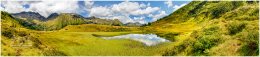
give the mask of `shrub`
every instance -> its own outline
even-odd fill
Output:
[[[205,35],[210,35],[216,33],[218,31],[219,27],[215,26],[212,26],[212,27],[204,29],[203,32]]]
[[[191,39],[188,39],[178,45],[173,47],[174,48],[172,48],[168,50],[161,55],[166,56],[171,56],[176,55],[182,52],[190,52],[185,50],[191,46],[189,45],[194,43],[195,42]]]
[[[199,31],[194,31],[191,35],[191,37],[196,39],[196,41],[195,41],[191,44],[193,49],[192,50],[192,55],[207,55],[209,51],[208,50],[213,47],[217,45],[222,42],[223,42],[223,37],[220,36],[221,34],[219,26],[211,26],[207,27]]]
[[[211,18],[217,18],[221,17],[221,15],[225,13],[234,9],[235,9],[234,6],[235,8],[234,4],[233,4],[229,2],[222,2],[220,3],[215,7],[211,9],[213,11],[211,12],[212,14],[210,15],[214,16]]]
[[[9,31],[3,31],[0,33],[4,36],[9,37],[7,38],[12,38],[13,37],[13,33],[12,33]]]
[[[253,55],[254,56],[259,55],[259,44],[258,43],[250,42],[248,43],[244,43],[240,49],[239,51],[240,51],[242,55],[247,56],[252,56]]]
[[[27,34],[27,33],[23,31],[19,31],[21,32],[18,32],[18,35],[22,37],[26,36]]]
[[[205,55],[209,52],[207,50],[214,46],[218,44],[222,41],[220,36],[218,35],[205,35],[200,37],[199,37],[195,43],[192,45],[194,45],[193,48],[194,55],[204,55],[205,53]]]
[[[240,51],[241,54],[245,56],[259,55],[259,33],[258,28],[259,30],[258,23],[254,25],[248,24],[241,33],[237,34],[236,37],[237,38],[243,42],[243,43],[239,51]]]
[[[200,9],[208,2],[204,1],[202,2],[201,2],[197,5],[196,5],[194,9],[190,10],[189,14],[193,16],[197,14],[198,14],[199,9]]]
[[[234,21],[232,22],[227,25],[227,29],[228,29],[230,35],[233,35],[242,31],[245,27],[246,23],[237,21]]]

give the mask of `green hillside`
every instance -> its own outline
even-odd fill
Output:
[[[39,40],[36,32],[32,30],[26,29],[27,28],[20,24],[18,20],[18,19],[13,18],[11,15],[6,12],[1,11],[1,54],[6,56],[7,55],[12,56],[31,55],[48,55],[53,54],[58,55],[62,54],[62,53],[54,49],[53,46],[48,46],[44,44]]]
[[[140,32],[140,30],[141,32],[140,27],[134,27],[120,26],[105,25],[95,24],[83,24],[81,25],[69,25],[59,30],[60,31],[75,32]]]
[[[112,29],[121,28],[120,26],[110,27],[112,26],[102,25],[90,24],[78,25],[78,27],[83,27],[87,29],[89,27],[94,27],[88,29],[93,29],[86,32],[82,31],[68,30],[62,31],[64,30],[56,31],[40,31],[28,29],[22,25],[16,20],[20,20],[19,19],[15,19],[9,14],[5,12],[1,12],[1,16],[2,20],[1,24],[5,24],[1,26],[2,30],[1,31],[2,35],[1,36],[1,52],[2,56],[73,56],[80,56],[86,55],[93,56],[99,56],[101,55],[105,56],[109,56],[113,55],[116,56],[129,55],[127,56],[134,55],[157,55],[159,51],[160,52],[158,48],[162,48],[164,45],[155,46],[151,47],[148,47],[139,42],[131,40],[107,40],[97,37],[96,36],[96,35],[109,36],[120,35],[125,34],[134,33],[136,32],[101,32],[109,29],[105,29],[108,28]],[[100,31],[97,31],[98,30],[94,28],[96,27],[100,27]],[[74,28],[69,26],[73,26],[75,25],[70,25],[67,27],[72,28]],[[130,29],[131,28],[125,27],[126,29]],[[138,29],[134,28],[132,29],[136,30]],[[98,32],[90,32],[92,31],[96,31]],[[76,28],[77,30],[77,24],[76,26],[75,24]],[[127,50],[129,51],[124,51]]]
[[[57,30],[62,28],[68,25],[75,25],[84,24],[85,22],[83,18],[77,15],[68,13],[65,13],[61,14],[57,17],[56,18],[42,23],[42,24],[40,25],[44,27],[44,31],[45,29],[48,30]]]
[[[223,18],[231,20],[229,19],[257,19],[258,17],[258,2],[254,1],[247,1],[249,2],[241,1],[211,1],[213,2],[207,1],[193,1],[181,8],[171,14],[170,15],[160,19],[157,21],[152,23],[153,26],[160,25],[176,24],[185,22],[190,21],[200,22],[210,20]]]
[[[94,17],[84,18],[84,17],[77,14],[69,13],[62,13],[58,15],[56,12],[56,16],[55,13],[49,17],[47,21],[44,21],[36,19],[32,19],[22,18],[16,15],[15,16],[16,20],[22,25],[29,29],[44,31],[59,30],[69,25],[73,25],[88,24],[96,24],[101,25],[118,26],[123,26],[123,22],[122,24],[118,19],[111,20],[107,19],[102,19]],[[26,13],[17,13],[23,15],[28,14]]]
[[[86,19],[85,18],[86,24],[93,24],[106,25],[120,26],[123,26],[123,23],[117,19],[111,20],[113,19],[103,19],[94,17],[90,17]]]
[[[34,19],[16,18],[12,17],[8,12],[1,11],[1,54],[4,56],[259,56],[259,2],[253,1],[193,1],[169,15],[154,22],[147,24],[144,26],[135,26],[139,24],[128,24],[129,26],[123,25],[118,19],[112,20],[103,19],[97,18],[84,18],[76,14],[68,13],[62,13],[56,16],[52,19],[46,21],[32,20]],[[165,43],[153,46],[147,46],[140,42],[128,39],[106,40],[98,36],[112,36],[128,34],[134,34],[132,33],[145,34],[155,34],[161,37],[171,41],[172,42],[165,42]]]
[[[172,32],[173,33],[179,33],[179,35],[173,37],[171,37],[175,39],[175,44],[172,45],[171,48],[167,48],[168,50],[162,55],[168,55],[166,56],[175,55],[237,55],[244,56],[259,55],[259,47],[258,49],[259,43],[258,39],[259,37],[259,31],[258,33],[259,25],[259,7],[259,3],[256,1],[202,1],[194,1],[181,8],[168,16],[165,17],[155,22],[154,22],[150,24],[152,25],[147,27],[153,27],[150,29],[156,29],[157,31],[156,33],[161,35],[164,36],[173,36]]]

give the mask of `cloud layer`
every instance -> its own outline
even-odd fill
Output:
[[[114,4],[111,6],[110,7],[102,6],[93,7],[90,12],[90,15],[88,16],[94,16],[102,18],[113,19],[118,19],[124,23],[132,22],[135,23],[133,22],[138,22],[142,24],[144,24],[148,22],[149,21],[146,21],[144,16],[148,16],[150,14],[155,14],[157,16],[156,19],[160,17],[162,17],[166,15],[167,14],[161,14],[160,11],[164,12],[165,13],[164,11],[160,10],[160,8],[158,7],[152,7],[148,4],[144,4],[135,2],[126,2],[128,1],[117,4]],[[139,17],[134,17],[132,18],[129,16],[137,16]],[[152,15],[151,17],[153,17]],[[159,14],[156,14],[157,13]]]
[[[48,0],[46,1],[0,1],[2,2],[1,7],[0,9],[6,11],[10,13],[18,13],[24,11],[28,11],[37,12],[43,16],[46,17],[53,13],[75,13],[80,14],[84,13],[87,14],[83,16],[88,17],[89,17],[93,16],[106,19],[117,19],[124,23],[132,22],[133,23],[138,22],[142,24],[147,24],[145,23],[156,21],[156,20],[165,16],[168,15],[161,7],[158,7],[150,6],[150,3],[146,3],[132,2],[126,1],[118,3],[113,4],[108,6],[94,6],[94,1],[91,1],[87,0],[82,3],[84,4],[80,4],[79,1],[67,1],[69,0],[61,1],[52,0]],[[174,11],[180,8],[185,5],[186,5],[186,3],[179,5],[174,5],[171,0],[164,2],[165,6],[166,4],[168,8],[173,8],[173,12]]]
[[[54,0],[44,0],[40,1],[1,1],[2,3],[1,5],[2,9],[0,9],[8,12],[11,13],[18,13],[24,11],[28,11],[37,12],[42,15],[42,16],[47,17],[51,14],[54,13],[80,13],[80,11],[84,10],[79,7],[78,1],[70,1],[66,0],[62,1]],[[86,1],[85,3],[86,7],[86,8],[83,9],[86,10],[87,9],[91,9],[88,7],[92,6],[93,2]],[[29,8],[25,8],[24,5],[29,5]]]

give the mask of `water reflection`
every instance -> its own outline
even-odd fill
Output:
[[[166,42],[170,42],[170,41],[160,37],[155,34],[129,34],[125,35],[122,35],[110,37],[102,37],[100,38],[109,39],[107,40],[112,39],[130,39],[141,42],[148,46],[152,46],[160,43]]]

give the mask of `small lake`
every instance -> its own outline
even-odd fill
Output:
[[[123,35],[108,37],[101,37],[101,38],[109,40],[116,39],[129,39],[141,42],[148,46],[151,46],[166,42],[170,42],[170,41],[160,37],[155,34],[125,34],[127,35]]]

